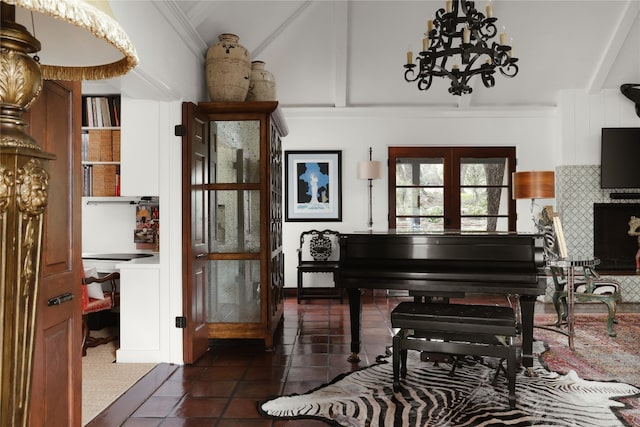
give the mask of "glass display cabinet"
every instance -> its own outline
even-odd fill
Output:
[[[284,296],[284,263],[282,245],[282,218],[283,206],[281,138],[288,132],[276,102],[243,102],[239,103],[201,103],[197,106],[206,113],[209,120],[208,191],[207,227],[209,244],[206,297],[206,305],[209,339],[239,338],[263,339],[267,348],[273,345],[273,333],[282,317]]]

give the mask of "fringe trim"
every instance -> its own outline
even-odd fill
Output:
[[[41,65],[42,78],[48,80],[59,80],[74,81],[107,79],[125,74],[132,69],[136,67],[137,63],[130,60],[130,58],[123,58],[122,60],[109,64],[99,66],[87,67],[69,67],[45,65]]]

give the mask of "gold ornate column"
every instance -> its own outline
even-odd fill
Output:
[[[27,123],[22,119],[22,115],[38,97],[42,87],[42,79],[38,63],[27,54],[40,50],[40,43],[21,26],[14,22],[13,9],[2,2],[2,27],[0,31],[0,82],[0,147],[0,292],[0,322],[1,328],[0,345],[2,349],[0,426],[27,426],[29,404],[39,277],[40,247],[45,207],[47,203],[48,187],[47,161],[55,156],[43,152],[26,132]]]
[[[0,344],[2,355],[0,366],[0,426],[28,426],[34,342],[37,313],[42,236],[45,208],[47,204],[49,181],[46,162],[56,157],[43,151],[26,132],[27,122],[21,117],[36,100],[42,89],[43,77],[49,79],[81,81],[115,77],[126,73],[139,63],[133,46],[124,31],[113,17],[106,1],[85,2],[76,0],[2,0],[0,4],[0,236]],[[52,42],[43,53],[42,66],[37,56],[30,57],[41,49],[40,42],[16,21],[16,7],[28,12],[32,26],[38,26],[39,35],[51,29],[64,41],[61,47]],[[108,51],[104,53],[92,44],[89,52],[79,48],[86,45],[85,39],[101,40]],[[49,20],[58,20],[70,24],[64,28],[49,25]],[[87,31],[66,34],[66,30],[76,27]]]

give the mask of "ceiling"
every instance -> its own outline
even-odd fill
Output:
[[[455,96],[448,94],[448,84],[442,79],[436,80],[429,91],[419,91],[415,83],[406,82],[403,76],[407,50],[419,51],[427,20],[433,17],[436,9],[443,7],[445,1],[368,1],[362,0],[312,1],[210,1],[174,1],[185,25],[191,26],[206,47],[216,43],[220,33],[238,34],[241,44],[249,50],[253,60],[265,60],[267,69],[275,75],[279,102],[284,106],[355,107],[424,106],[466,108],[545,107],[557,105],[560,91],[567,89],[582,89],[594,95],[605,89],[618,90],[622,83],[640,83],[640,1],[595,0],[581,1],[575,0],[561,1],[494,0],[493,7],[498,29],[507,32],[519,61],[520,72],[513,79],[497,75],[495,87],[488,89],[476,80],[472,95]],[[476,1],[477,9],[484,12],[486,1]]]
[[[415,83],[405,82],[404,75],[407,50],[419,52],[428,19],[432,19],[436,10],[444,6],[444,0],[401,1],[397,0],[201,0],[158,0],[149,2],[159,10],[196,55],[202,55],[203,67],[207,48],[217,42],[219,33],[232,33],[239,36],[241,44],[249,50],[252,60],[264,61],[277,80],[277,98],[282,107],[421,107],[437,109],[532,109],[557,106],[563,90],[582,90],[591,95],[607,90],[618,91],[622,83],[640,83],[640,0],[493,0],[493,11],[498,29],[507,33],[518,61],[519,73],[513,78],[506,78],[497,73],[495,87],[486,89],[477,78],[472,79],[473,94],[457,96],[448,94],[449,84],[443,79],[435,79],[429,91],[419,91]],[[152,54],[166,62],[167,51],[155,48]],[[478,11],[485,11],[486,0],[476,1]],[[146,23],[150,31],[157,31],[151,23]]]

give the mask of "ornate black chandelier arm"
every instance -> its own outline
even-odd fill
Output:
[[[423,49],[416,58],[417,65],[413,63],[413,55],[409,51],[405,73],[405,82],[417,82],[419,90],[426,90],[430,88],[434,77],[450,78],[451,82],[449,92],[457,96],[473,92],[468,82],[473,76],[479,74],[485,87],[493,87],[495,83],[494,74],[497,68],[505,77],[513,77],[518,73],[517,58],[512,57],[512,47],[506,44],[506,34],[500,34],[499,43],[492,40],[498,33],[495,23],[498,19],[492,16],[492,9],[488,6],[486,15],[476,10],[474,1],[455,0],[447,1],[446,7],[438,9],[433,20],[429,21],[423,44]],[[447,66],[450,60],[452,66]]]

